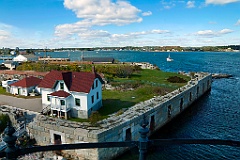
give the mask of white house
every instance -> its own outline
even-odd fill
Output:
[[[38,58],[38,57],[32,54],[27,54],[29,55],[19,55],[13,58],[13,61],[22,62],[32,61],[36,61]]]
[[[9,85],[18,81],[20,80],[18,79],[12,79],[10,80],[2,81],[2,87],[5,88],[10,88],[10,86]],[[6,91],[9,92],[9,90]]]
[[[88,118],[92,112],[98,110],[102,105],[102,86],[103,82],[101,77],[97,73],[93,72],[71,72],[55,71],[51,71],[45,76],[41,82],[38,87],[40,88],[42,96],[42,101],[43,109],[47,107],[51,107],[51,114],[54,116],[67,118],[68,117]]]
[[[19,62],[13,61],[8,60],[8,61],[3,62],[3,63],[5,66],[6,67],[10,69],[11,70],[16,69],[19,64],[17,63]]]
[[[10,87],[10,89],[6,89],[12,94],[16,95],[20,95],[27,96],[34,91],[36,92],[35,89],[37,85],[41,82],[41,79],[40,79],[36,77],[30,76],[32,77],[27,77],[23,79],[9,85]]]

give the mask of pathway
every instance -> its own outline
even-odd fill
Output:
[[[39,114],[42,110],[42,107],[41,98],[26,99],[22,98],[13,97],[13,96],[0,95],[0,105],[7,105],[15,107],[20,108],[27,110],[33,111],[35,112],[39,112]]]

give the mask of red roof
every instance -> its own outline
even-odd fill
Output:
[[[29,88],[27,87],[37,86],[41,81],[42,80],[36,77],[30,76],[32,77],[27,77],[12,84],[10,86],[22,87]]]
[[[103,83],[102,79],[97,73],[89,72],[73,72],[55,71],[51,71],[45,76],[39,85],[39,87],[44,88],[54,88],[57,81],[62,80],[64,81],[70,91],[82,92],[89,93],[89,91],[90,91],[95,79],[97,78]]]
[[[48,95],[60,97],[63,97],[65,98],[71,95],[70,93],[69,95],[69,93],[62,90],[60,90],[55,92],[54,92]]]

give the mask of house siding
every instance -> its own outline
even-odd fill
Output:
[[[19,95],[28,96],[29,93],[33,91],[32,90],[36,87],[35,86],[27,87],[29,88],[22,87],[18,87],[12,86],[10,89],[10,93],[12,94]]]
[[[49,101],[48,102],[47,95],[53,92],[55,90],[51,89],[43,88],[41,89],[42,99],[42,103],[43,109],[49,105],[52,103]]]
[[[42,102],[43,108],[48,107],[46,106],[50,105],[54,106],[53,109],[58,108],[60,108],[56,106],[60,106],[60,97],[57,98],[53,96],[51,101],[48,101],[47,97],[49,97],[47,95],[52,93],[56,91],[62,90],[71,94],[71,96],[70,96],[65,99],[66,101],[66,107],[70,107],[71,108],[70,115],[71,117],[82,118],[86,119],[89,118],[92,112],[98,110],[102,105],[102,83],[96,78],[93,83],[93,89],[92,87],[89,93],[70,91],[69,90],[67,86],[64,82],[65,81],[57,81],[54,87],[56,87],[54,89],[42,88],[41,87],[42,97]],[[76,106],[75,101],[76,98],[80,99],[80,106]],[[62,89],[61,90],[60,83],[64,83],[64,88]],[[92,96],[94,96],[94,103],[92,103]],[[98,100],[97,97],[97,92],[98,94]],[[56,101],[54,100],[57,99]]]

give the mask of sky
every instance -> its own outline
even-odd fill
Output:
[[[194,47],[207,46],[234,45],[240,45],[240,0],[138,0],[0,0],[0,48],[53,48],[58,48],[75,47],[79,48],[94,47],[113,47],[136,46],[179,46],[186,47],[190,46]]]

